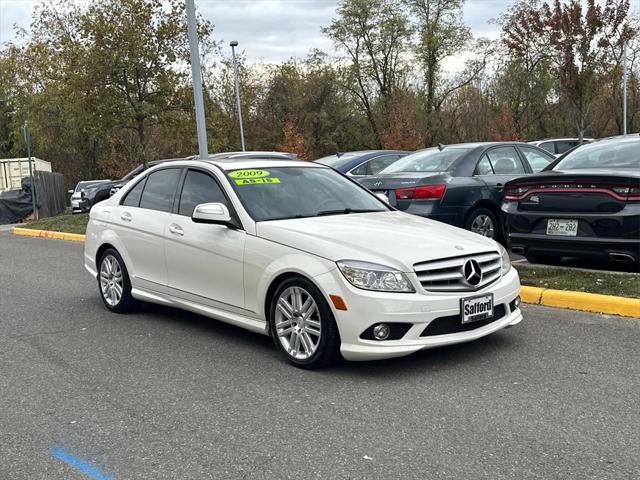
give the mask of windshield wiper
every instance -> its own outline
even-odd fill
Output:
[[[362,213],[377,212],[381,212],[384,210],[372,209],[358,209],[346,208],[345,209],[327,210],[318,212],[316,216],[338,215],[341,214]]]

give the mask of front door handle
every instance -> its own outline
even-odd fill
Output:
[[[126,222],[130,222],[132,219],[132,217],[130,213],[129,212],[125,212],[121,215],[121,219]]]
[[[181,236],[185,235],[183,230],[179,225],[173,224],[169,226],[169,231],[173,234]]]

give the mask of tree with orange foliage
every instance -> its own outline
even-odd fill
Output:
[[[392,104],[389,119],[389,123],[383,134],[382,142],[385,149],[409,150],[416,150],[424,146],[425,132],[420,130],[417,126],[418,124],[416,106],[418,101],[411,96],[405,95],[399,96],[397,95]]]
[[[491,138],[495,141],[520,141],[522,138],[515,123],[512,109],[507,104],[503,104],[495,120],[491,126]]]
[[[277,147],[279,151],[296,153],[301,160],[311,160],[312,156],[312,152],[308,145],[304,136],[299,130],[296,121],[290,117],[286,119],[283,128],[283,137],[281,142]]]

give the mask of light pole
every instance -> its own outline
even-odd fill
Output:
[[[231,41],[230,44],[232,51],[233,64],[234,70],[235,86],[236,94],[237,112],[239,120],[241,143],[242,151],[245,152],[245,145],[243,127],[243,122],[241,108],[240,95],[238,74],[237,63],[235,53],[235,47],[238,46],[238,41]]]
[[[628,42],[625,42],[623,49],[623,60],[624,70],[623,77],[623,134],[626,135],[627,133],[627,80],[628,76],[627,63],[627,48]]]
[[[188,32],[191,65],[197,130],[199,153],[200,158],[204,159],[208,158],[208,151],[202,87],[201,71],[196,23],[195,7],[194,0],[186,0],[186,8]]]

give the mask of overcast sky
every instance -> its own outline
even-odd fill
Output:
[[[332,50],[332,44],[321,34],[320,27],[328,25],[335,14],[338,0],[196,0],[197,7],[204,16],[215,24],[214,38],[224,41],[227,49],[229,40],[238,40],[249,61],[278,62],[293,57],[305,57],[310,49],[317,48],[328,51]],[[489,22],[515,2],[515,0],[466,0],[464,11],[464,20],[471,28],[474,35],[495,38],[498,34],[496,25]],[[32,10],[39,1],[25,0],[0,0],[0,43],[14,39],[13,26],[28,27]],[[640,0],[632,0],[636,12],[640,11]]]

